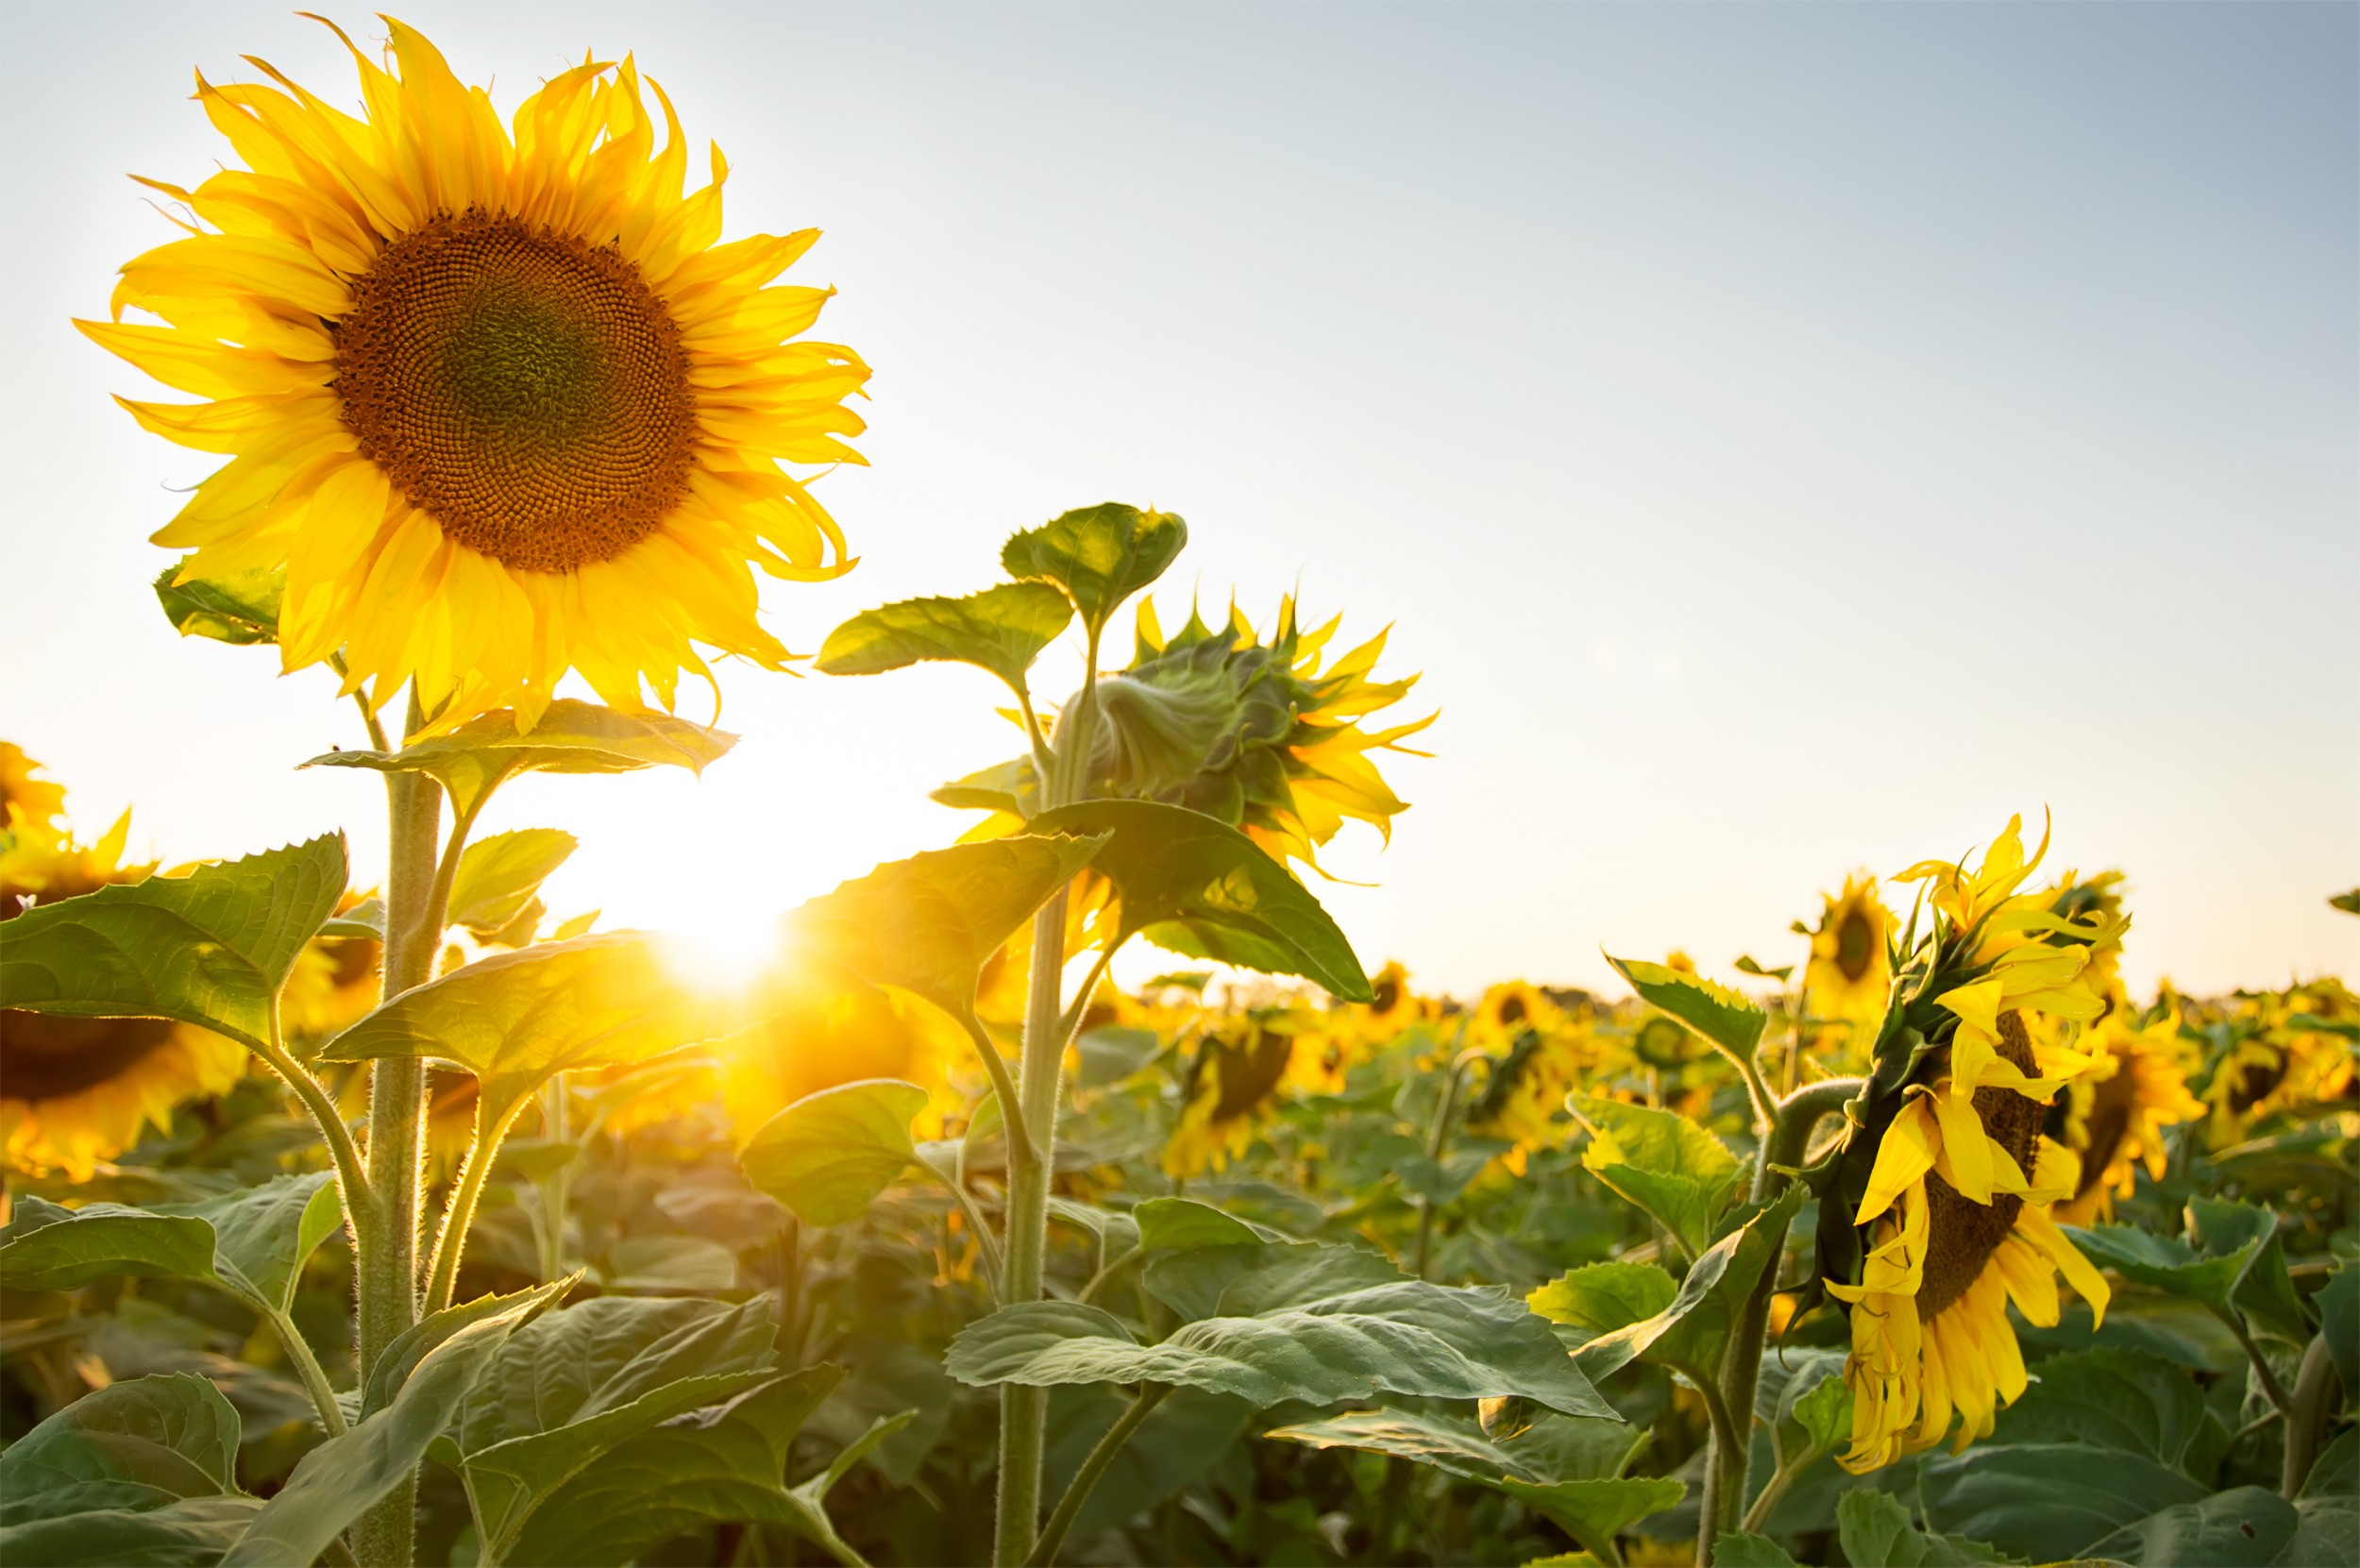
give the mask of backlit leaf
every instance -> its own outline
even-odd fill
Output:
[[[213,1226],[198,1217],[163,1215],[113,1204],[93,1204],[73,1211],[30,1195],[17,1199],[12,1222],[0,1233],[0,1282],[16,1290],[70,1290],[111,1274],[211,1279],[214,1250]]]
[[[199,867],[185,877],[153,877],[33,907],[0,925],[0,1006],[74,1017],[156,1017],[194,1023],[254,1043],[270,1039],[272,1001],[302,948],[330,914],[346,885],[346,851],[341,834],[226,863]]]
[[[909,1126],[927,1103],[928,1092],[919,1086],[893,1080],[871,1080],[838,1086],[795,1102],[762,1126],[739,1155],[749,1179],[757,1189],[780,1200],[809,1224],[842,1224],[863,1213],[874,1198],[918,1158]]]
[[[991,672],[1020,693],[1026,690],[1026,674],[1041,649],[1062,633],[1072,619],[1073,609],[1063,591],[1043,582],[1004,583],[963,598],[920,598],[888,604],[859,614],[828,634],[815,666],[829,675],[868,675],[896,669],[921,661],[965,662]]]
[[[1608,954],[1608,960],[1646,1002],[1660,1008],[1714,1044],[1741,1057],[1750,1057],[1767,1023],[1767,1014],[1743,996],[1702,977],[1644,961],[1617,958]]]
[[[1597,1097],[1576,1095],[1570,1106],[1592,1134],[1582,1162],[1600,1181],[1670,1229],[1689,1256],[1695,1256],[1710,1241],[1717,1220],[1738,1189],[1745,1173],[1736,1157],[1709,1130],[1676,1113]]]
[[[440,780],[459,813],[472,812],[497,784],[521,772],[609,773],[676,765],[697,773],[734,745],[736,736],[658,713],[629,714],[567,698],[551,702],[532,731],[518,734],[514,712],[502,709],[469,719],[446,734],[426,737],[390,753],[364,750],[335,751],[311,759],[305,765],[425,772]]]
[[[1594,1337],[1655,1316],[1672,1304],[1679,1286],[1670,1273],[1655,1264],[1610,1261],[1583,1266],[1559,1276],[1526,1295],[1527,1307],[1540,1315]]]
[[[1104,629],[1123,600],[1155,582],[1187,545],[1187,527],[1179,515],[1108,502],[1066,513],[1040,527],[1015,534],[1003,549],[1003,565],[1012,578],[1054,582],[1065,591],[1093,632]]]
[[[554,829],[525,829],[495,835],[466,845],[454,876],[448,905],[448,922],[482,938],[512,923],[534,897],[542,883],[561,867],[579,845],[574,835]]]
[[[253,571],[213,580],[199,579],[175,584],[185,562],[165,567],[152,584],[160,606],[173,626],[182,636],[196,636],[234,645],[276,644],[285,576],[281,571]]]
[[[1121,900],[1121,937],[1142,933],[1161,947],[1263,972],[1302,976],[1343,1000],[1367,1003],[1374,994],[1344,935],[1307,889],[1243,833],[1202,813],[1150,801],[1104,800],[1070,805],[1034,818],[1034,832],[1113,835],[1090,865],[1114,883]]]

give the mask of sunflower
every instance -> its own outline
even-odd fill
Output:
[[[2178,1009],[2167,1008],[2145,1025],[2129,1016],[2127,1005],[2118,1003],[2090,1031],[2084,1048],[2094,1060],[2090,1070],[2071,1080],[2050,1120],[2065,1145],[2078,1155],[2079,1171],[2073,1192],[2056,1206],[2059,1219],[2079,1225],[2112,1215],[2114,1199],[2134,1193],[2137,1169],[2143,1165],[2152,1181],[2163,1178],[2170,1156],[2162,1128],[2200,1119],[2206,1108],[2186,1088]]]
[[[1266,1019],[1249,1012],[1232,1037],[1207,1035],[1194,1058],[1185,1087],[1183,1113],[1161,1155],[1162,1169],[1175,1180],[1220,1170],[1244,1154],[1252,1141],[1261,1112],[1273,1101],[1288,1073],[1296,1042],[1293,1034],[1270,1026]]]
[[[59,831],[57,824],[63,808],[64,789],[59,784],[36,777],[44,768],[13,743],[0,740],[0,833],[11,841],[18,836],[54,838]]]
[[[2020,1396],[2027,1379],[2007,1304],[2039,1325],[2058,1322],[2058,1273],[2102,1315],[2107,1287],[2049,1217],[2052,1205],[2072,1195],[2077,1174],[2072,1155],[2040,1136],[2048,1101],[2093,1063],[2065,1043],[2033,1044],[2025,1013],[2078,1023],[2097,1019],[2106,1006],[2089,976],[2095,953],[2117,945],[2128,920],[2091,910],[2059,914],[2059,891],[2020,892],[2047,850],[2025,856],[2019,818],[1991,844],[1979,865],[1923,862],[1901,878],[1930,883],[1931,931],[1910,953],[1878,1033],[1873,1075],[1847,1113],[1847,1133],[1832,1154],[1807,1173],[1821,1199],[1820,1281],[1850,1311],[1851,1349],[1845,1373],[1856,1397],[1852,1442],[1842,1462],[1856,1472],[1874,1468],[1944,1440],[1958,1416],[1957,1448],[1991,1432],[1996,1408]]]
[[[831,290],[767,286],[816,241],[816,229],[718,244],[725,163],[715,148],[708,185],[685,192],[688,145],[669,99],[632,64],[587,60],[550,78],[502,126],[486,90],[464,85],[423,34],[392,20],[386,67],[351,44],[367,114],[354,119],[258,60],[274,86],[197,82],[197,99],[246,167],[223,170],[193,190],[143,180],[188,209],[187,234],[126,264],[107,321],[77,324],[92,339],[198,403],[124,402],[141,425],[179,444],[228,457],[154,541],[190,552],[179,581],[284,571],[278,642],[288,670],[342,657],[346,689],[380,705],[407,680],[441,728],[506,704],[529,729],[570,668],[617,709],[643,708],[643,683],[668,706],[682,671],[711,679],[698,645],[778,668],[787,649],[758,625],[752,564],[782,579],[820,580],[849,567],[837,526],[784,464],[860,462],[841,439],[863,429],[844,404],[868,374],[849,348],[802,341]]]
[[[2351,1044],[2326,1024],[2349,1027],[2360,1020],[2360,1002],[2337,979],[2324,978],[2283,990],[2241,995],[2235,1014],[2228,1021],[2228,1045],[2214,1060],[2201,1095],[2209,1112],[2207,1138],[2216,1150],[2244,1139],[2264,1119],[2349,1097],[2360,1083]]]
[[[1370,981],[1374,999],[1369,1004],[1341,1003],[1355,1014],[1367,1044],[1381,1044],[1427,1016],[1429,1004],[1413,990],[1408,970],[1398,961],[1388,961]]]
[[[36,1172],[62,1172],[75,1181],[90,1180],[97,1165],[133,1146],[147,1129],[167,1130],[176,1108],[189,1100],[227,1093],[245,1073],[245,1048],[194,1025],[154,1018],[74,1018],[0,1008],[0,1138],[8,1166]],[[154,867],[121,864],[130,818],[126,812],[96,846],[79,846],[66,834],[52,839],[23,836],[0,857],[0,921],[13,918],[26,908],[88,894],[106,885],[143,880]]]
[[[1875,877],[1862,874],[1847,876],[1841,895],[1825,899],[1821,921],[1811,933],[1811,955],[1805,972],[1804,986],[1825,1017],[1875,1020],[1882,1016],[1893,973],[1889,949],[1892,917],[1879,895]]]

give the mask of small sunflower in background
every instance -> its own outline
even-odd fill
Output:
[[[1287,1077],[1296,1042],[1292,1034],[1273,1027],[1254,1011],[1202,1039],[1183,1087],[1184,1107],[1160,1156],[1163,1171],[1177,1180],[1222,1170],[1250,1148],[1261,1115],[1273,1102]]]
[[[1847,876],[1840,895],[1827,898],[1819,925],[1809,930],[1812,950],[1803,979],[1811,1008],[1822,1017],[1875,1021],[1883,1016],[1893,975],[1890,950],[1892,917],[1879,894],[1876,878],[1863,873]]]
[[[2046,851],[2025,856],[2019,818],[1989,846],[1979,865],[1924,862],[1900,879],[1930,882],[1933,926],[1908,956],[1877,1038],[1878,1072],[1850,1109],[1850,1131],[1833,1154],[1807,1173],[1821,1200],[1820,1282],[1850,1313],[1851,1348],[1845,1374],[1855,1396],[1853,1434],[1841,1462],[1856,1472],[1876,1468],[1953,1436],[1956,1449],[1991,1433],[1997,1409],[2021,1395],[2028,1378],[2008,1309],[2011,1302],[2034,1324],[2059,1321],[2058,1274],[2101,1314],[2109,1295],[2103,1279],[2050,1218],[2053,1205],[2072,1195],[2078,1175],[2072,1155],[2042,1136],[2049,1100],[2093,1064],[2086,1054],[2059,1043],[2036,1044],[2024,1020],[2028,1011],[2077,1023],[2098,1019],[2106,1003],[2090,978],[2095,953],[2118,944],[2127,919],[2057,913],[2058,890],[2020,893]]]
[[[2169,1152],[2164,1128],[2202,1119],[2206,1108],[2187,1088],[2179,1009],[2168,1004],[2142,1024],[2120,1000],[2077,1044],[2093,1060],[2091,1068],[2066,1084],[2064,1094],[2050,1113],[2049,1124],[2061,1142],[2077,1155],[2079,1169],[2073,1191],[2054,1207],[2055,1218],[2077,1226],[2111,1217],[2115,1200],[2134,1194],[2137,1170],[2144,1167],[2151,1180],[2161,1180],[2168,1167]]]
[[[248,1054],[243,1046],[191,1024],[154,1018],[76,1018],[0,1008],[0,1141],[8,1166],[37,1173],[62,1172],[76,1181],[90,1180],[97,1165],[132,1148],[148,1130],[167,1131],[176,1108],[190,1101],[227,1093],[246,1074]],[[20,831],[0,856],[0,922],[14,918],[27,908],[84,895],[109,885],[143,881],[155,867],[121,863],[130,825],[127,811],[96,845],[81,846],[62,830],[51,835]]]
[[[2360,1001],[2338,980],[2328,977],[2277,991],[2241,994],[2235,1012],[2226,1020],[2227,1046],[2213,1054],[2200,1096],[2208,1110],[2207,1141],[2216,1150],[2244,1140],[2265,1120],[2350,1098],[2360,1085],[2352,1043],[2339,1031],[2360,1023]]]
[[[350,44],[368,113],[350,117],[263,64],[276,85],[197,83],[197,98],[242,162],[191,189],[143,180],[184,207],[186,235],[126,263],[106,321],[79,323],[90,338],[197,403],[124,402],[142,426],[180,445],[228,457],[154,542],[189,552],[179,581],[284,572],[278,639],[287,670],[343,657],[346,688],[380,706],[407,680],[441,727],[510,704],[529,729],[570,668],[615,708],[640,710],[646,688],[668,706],[682,673],[711,678],[699,646],[778,668],[788,650],[756,623],[755,565],[781,579],[823,580],[849,567],[839,529],[790,468],[861,462],[844,440],[863,425],[844,405],[869,374],[851,349],[801,340],[832,291],[768,285],[815,243],[816,229],[720,243],[723,159],[712,150],[709,184],[688,191],[689,146],[669,99],[634,66],[589,59],[548,79],[503,126],[485,90],[464,84],[422,33],[390,18],[386,66]]]
[[[1415,992],[1408,968],[1397,961],[1389,961],[1370,979],[1374,1001],[1365,1004],[1349,1003],[1340,1004],[1353,1011],[1369,1045],[1381,1044],[1430,1015],[1429,1004]]]
[[[43,765],[30,758],[14,743],[0,740],[0,853],[5,853],[5,845],[20,835],[30,838],[53,838],[58,835],[65,791],[61,785],[38,776],[44,771]]]

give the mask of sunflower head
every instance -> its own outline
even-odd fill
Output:
[[[61,785],[42,778],[42,765],[27,756],[16,744],[0,740],[0,835],[10,841],[19,836],[50,838],[57,836],[65,793]]]
[[[1256,1009],[1219,1033],[1205,1036],[1183,1086],[1184,1110],[1160,1157],[1163,1170],[1177,1180],[1222,1170],[1249,1148],[1260,1118],[1287,1079],[1296,1046],[1296,1037]]]
[[[2360,1019],[2360,1003],[2341,982],[2330,977],[2276,991],[2243,994],[2221,1032],[2222,1042],[2211,1054],[2201,1098],[2209,1111],[2208,1140],[2216,1149],[2243,1140],[2266,1119],[2351,1098],[2360,1084],[2349,1034]]]
[[[2078,1157],[2075,1189],[2059,1204],[2056,1216],[2069,1223],[2085,1224],[2111,1215],[2115,1199],[2132,1196],[2139,1168],[2159,1181],[2166,1171],[2169,1152],[2164,1128],[2202,1118],[2206,1108],[2187,1089],[2179,1008],[2167,1005],[2143,1020],[2119,1003],[2091,1029],[2081,1043],[2092,1065],[2066,1084],[2048,1118],[2049,1132]]]
[[[1561,1021],[1560,1011],[1542,990],[1523,980],[1509,980],[1488,986],[1475,1008],[1468,1025],[1468,1043],[1497,1056],[1510,1052],[1526,1032],[1554,1030]]]
[[[0,1009],[0,1140],[8,1166],[37,1172],[62,1172],[76,1181],[90,1179],[97,1164],[132,1147],[148,1128],[167,1129],[176,1108],[189,1100],[225,1093],[245,1074],[244,1047],[193,1025],[154,1018],[72,1018],[15,1009]],[[30,907],[85,895],[108,885],[143,880],[154,867],[122,863],[130,820],[127,811],[96,845],[81,846],[64,830],[49,835],[19,834],[0,851],[0,922]]]
[[[818,238],[815,230],[719,243],[724,162],[715,148],[707,185],[687,190],[688,144],[669,99],[631,62],[585,61],[550,78],[502,124],[486,91],[463,83],[423,34],[393,20],[384,65],[350,45],[367,112],[352,118],[263,64],[271,84],[197,84],[197,97],[240,160],[193,188],[143,181],[180,206],[183,236],[125,264],[108,321],[79,323],[88,336],[195,402],[125,402],[147,430],[228,460],[154,539],[186,552],[179,582],[268,574],[282,580],[276,636],[287,669],[339,659],[347,687],[379,704],[407,681],[442,728],[504,705],[529,729],[570,669],[615,707],[638,709],[649,690],[668,706],[682,672],[710,678],[700,647],[777,667],[787,650],[757,624],[753,565],[784,579],[824,578],[845,569],[841,535],[797,472],[860,460],[842,441],[862,424],[844,405],[868,374],[850,349],[803,341],[829,291],[768,285]]]
[[[1804,981],[1813,1003],[1827,1017],[1878,1019],[1882,1017],[1893,974],[1890,949],[1893,919],[1878,892],[1874,876],[1861,874],[1847,876],[1841,895],[1826,898],[1820,921],[1811,934],[1811,954]]]

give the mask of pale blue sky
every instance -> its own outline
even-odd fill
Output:
[[[1357,631],[1392,623],[1394,665],[1424,670],[1436,759],[1392,769],[1412,809],[1387,852],[1347,833],[1333,868],[1380,885],[1331,898],[1359,951],[1462,990],[1501,975],[1599,983],[1599,951],[1781,957],[1818,887],[1986,840],[2013,811],[2056,810],[2059,862],[2132,874],[2131,975],[2211,988],[2360,964],[2360,924],[2321,901],[2360,879],[2360,11],[2350,6],[834,8],[475,5],[407,9],[504,108],[583,48],[634,52],[731,160],[730,230],[826,228],[799,276],[840,287],[822,327],[875,364],[868,470],[825,481],[864,565],[840,584],[773,592],[770,623],[799,649],[871,602],[982,585],[1006,531],[1109,497],[1183,512],[1195,537],[1174,584],[1264,610],[1290,586]],[[331,38],[277,6],[14,5],[0,12],[0,731],[56,765],[90,833],[136,801],[139,842],[170,858],[238,852],[344,824],[364,868],[380,859],[381,796],[370,781],[288,769],[358,730],[319,672],[276,682],[270,655],[175,640],[143,586],[165,558],[143,541],[208,462],[140,433],[106,396],[143,385],[66,325],[102,310],[116,264],[170,233],[122,174],[197,180],[227,152],[186,95],[193,65],[228,76],[254,52],[342,103],[358,96]],[[704,779],[529,780],[489,824],[568,826],[586,840],[552,897],[623,922],[700,928],[780,907],[960,828],[924,790],[1011,750],[986,678],[948,667],[857,683],[729,672],[723,722],[748,738]]]

